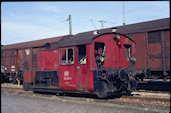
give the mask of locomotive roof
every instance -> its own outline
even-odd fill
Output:
[[[125,35],[127,37],[129,37],[129,34],[134,33],[146,32],[165,29],[170,29],[170,18],[164,18],[166,19],[162,19],[151,21],[139,23],[131,24],[123,26],[118,26],[114,28],[117,28],[117,33]],[[77,45],[90,44],[93,39],[94,38],[100,35],[108,33],[112,33],[112,28],[108,28],[104,29],[94,30],[95,31],[99,31],[99,35],[95,35],[94,36],[93,31],[83,32],[84,33],[79,33],[69,38],[63,40],[58,43],[56,48],[52,48],[55,49],[61,47],[63,47]]]
[[[79,45],[90,44],[94,38],[95,38],[102,35],[107,34],[112,34],[112,29],[110,29],[110,32],[106,32],[100,31],[100,32],[98,35],[94,35],[93,32],[94,31],[81,33],[74,35],[74,36],[67,39],[65,39],[59,42],[55,48],[52,49],[56,49],[60,47],[64,47],[68,46]],[[132,41],[135,42],[133,40],[126,36],[128,38]],[[117,34],[119,34],[118,32]]]
[[[46,45],[44,44],[51,43],[56,43],[60,41],[61,39],[70,37],[73,35],[65,35],[63,36],[55,37],[51,38],[38,40],[26,42],[14,44],[6,45],[1,46],[1,48],[2,50],[7,49],[19,49],[24,48],[37,47],[41,47]]]

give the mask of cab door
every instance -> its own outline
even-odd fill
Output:
[[[77,46],[77,64],[76,68],[77,80],[77,90],[82,91],[83,91],[87,90],[88,86],[87,81],[89,81],[88,78],[88,65],[87,58],[86,45],[81,45]]]
[[[59,88],[65,90],[70,90],[75,91],[76,89],[76,71],[75,56],[74,58],[75,54],[75,49],[77,48],[73,47],[70,47],[66,48],[60,48],[59,51],[59,73],[58,71],[59,75]]]

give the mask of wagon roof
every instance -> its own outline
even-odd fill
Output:
[[[127,25],[123,26],[118,26],[114,28],[117,28],[117,32],[126,36],[128,36],[128,34],[134,33],[147,32],[157,30],[170,29],[170,18],[166,18],[162,19],[156,20],[144,22],[132,24]],[[53,49],[55,49],[61,47],[71,46],[76,45],[80,45],[87,44],[91,43],[93,38],[97,36],[93,34],[93,31],[89,31],[87,32],[79,33],[69,38],[65,39],[57,44],[57,47]],[[112,30],[112,26],[111,28],[101,29],[96,30],[99,31],[100,34],[99,35],[107,33],[113,33],[111,32]]]
[[[66,35],[62,36],[54,37],[51,38],[38,40],[26,42],[14,44],[6,45],[1,46],[1,48],[2,50],[7,49],[19,49],[24,48],[37,47],[41,47],[45,45],[47,43],[57,43],[61,40],[65,38],[71,37],[73,35]]]

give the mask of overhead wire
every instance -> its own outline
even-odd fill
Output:
[[[125,11],[126,15],[127,15],[125,21],[126,21],[126,25],[128,20],[131,21],[140,20],[144,19],[142,20],[152,17],[156,17],[159,15],[156,15],[148,17],[143,18],[141,17],[140,19],[140,17],[133,19],[128,16],[129,14],[133,14],[139,12],[141,12],[145,10],[149,10],[153,8],[150,7],[142,7],[144,8],[134,10],[130,9],[132,10],[127,10]],[[118,19],[122,17],[122,10],[117,9],[121,12],[116,13],[118,14],[110,15],[110,18],[112,16],[113,17],[114,16],[118,16],[113,18],[115,18],[115,21],[111,22],[109,20],[108,22],[106,18],[109,17],[109,16],[107,16],[103,17],[103,20],[105,20],[105,24],[114,24],[111,26],[122,24],[122,20],[121,22],[122,19]],[[98,19],[93,19],[83,20],[80,19],[79,22],[79,24],[85,24],[90,20],[91,22],[91,23],[96,30],[97,28],[94,22],[99,22],[100,19],[96,20]],[[64,20],[59,23],[62,23],[66,20]]]

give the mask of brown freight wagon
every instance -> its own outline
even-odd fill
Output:
[[[23,71],[29,71],[36,70],[37,68],[37,55],[38,51],[44,49],[55,46],[59,41],[65,38],[71,37],[73,35],[65,35],[67,36],[62,36],[45,39],[33,41],[20,43],[15,44],[5,45],[1,46],[1,82],[11,82],[15,83],[16,82],[16,78],[23,79],[22,75]]]
[[[150,21],[139,23],[131,24],[123,26],[117,26],[118,32],[123,34],[133,39],[136,43],[135,51],[136,51],[135,55],[136,59],[136,64],[135,68],[141,70],[146,67],[149,67],[151,70],[152,78],[162,79],[166,78],[170,78],[170,18],[166,18],[162,19]],[[112,28],[109,28],[105,29],[99,30],[99,32],[105,32],[110,30]]]

